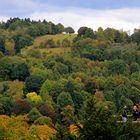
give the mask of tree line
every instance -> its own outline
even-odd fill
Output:
[[[64,25],[60,23],[56,24],[55,24],[51,22],[47,22],[46,20],[42,21],[36,21],[32,20],[32,22],[29,18],[27,19],[11,18],[5,22],[0,22],[0,51],[5,55],[13,55],[21,52],[19,51],[26,46],[28,46],[32,45],[34,38],[40,36],[48,34],[53,34],[51,35],[57,34],[61,34],[62,32],[66,32],[67,34],[71,34],[75,32],[73,28],[71,27],[64,27]]]
[[[56,45],[54,39],[48,40],[43,45],[35,46],[30,50],[25,50],[26,55],[20,54],[20,50],[26,46],[31,45],[36,37],[46,34],[54,34],[62,33],[63,30],[58,29],[55,24],[51,23],[53,29],[51,29],[49,33],[50,22],[44,21],[30,21],[30,19],[22,19],[14,18],[0,24],[0,110],[1,119],[5,121],[0,129],[0,136],[13,136],[14,139],[17,135],[22,138],[33,138],[39,139],[39,131],[43,133],[45,128],[51,127],[51,132],[55,132],[53,139],[84,139],[86,140],[92,138],[99,140],[100,139],[124,139],[126,138],[139,139],[139,124],[127,123],[126,124],[118,123],[119,118],[113,117],[121,113],[122,109],[126,105],[129,113],[132,114],[132,105],[140,103],[140,45],[139,47],[140,30],[138,29],[131,35],[125,32],[110,28],[104,29],[100,28],[96,31],[88,27],[80,27],[76,36],[71,43],[65,39]],[[15,119],[24,124],[25,128],[24,128],[19,125],[14,125],[27,131],[28,136],[22,135],[13,131],[5,129],[12,126],[7,124],[7,120],[13,124]],[[76,126],[77,133],[71,133],[70,128],[72,125],[72,132]],[[61,52],[56,54],[51,52],[52,49]],[[60,51],[65,48],[70,50],[63,53]],[[51,50],[50,52],[45,54],[44,55],[43,50]],[[31,34],[32,29],[33,33],[37,32],[37,34]],[[69,34],[74,33],[69,31]],[[44,128],[39,128],[44,125]]]

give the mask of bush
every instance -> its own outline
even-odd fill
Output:
[[[53,39],[48,39],[46,43],[46,48],[55,48],[56,46],[56,45]]]
[[[30,49],[29,51],[28,49],[27,55],[31,57],[37,58],[41,58],[42,57],[40,51],[38,50]]]

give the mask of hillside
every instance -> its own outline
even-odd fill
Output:
[[[132,35],[127,34],[127,32],[111,28],[104,29],[100,27],[97,31],[85,26],[78,28],[78,35],[72,34],[61,34],[66,29],[72,29],[64,27],[62,24],[53,24],[52,22],[42,21],[36,21],[15,19],[11,19],[1,24],[0,29],[0,113],[0,140],[19,140],[23,139],[32,140],[47,140],[51,139],[56,140],[88,140],[92,139],[99,140],[120,140],[139,139],[140,133],[140,123],[136,123],[140,117],[140,34],[140,30],[136,30]],[[121,114],[125,121],[129,120],[128,123],[121,123]],[[135,104],[135,110],[132,109]]]

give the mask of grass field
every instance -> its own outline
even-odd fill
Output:
[[[22,49],[21,53],[22,55],[26,55],[28,51],[32,49],[36,49],[38,51],[42,53],[45,53],[50,56],[51,55],[56,55],[60,54],[60,55],[65,53],[69,53],[71,50],[71,48],[42,48],[40,49],[35,47],[40,45],[40,43],[44,43],[45,42],[49,39],[53,39],[56,43],[58,39],[59,40],[62,41],[62,40],[67,38],[69,40],[72,42],[72,41],[76,36],[76,34],[69,35],[67,34],[58,34],[56,35],[46,35],[38,37],[35,39],[33,45],[27,47],[23,49]]]
[[[32,46],[36,46],[41,45],[39,44],[45,42],[49,39],[53,39],[56,43],[59,39],[61,41],[65,39],[67,39],[71,41],[72,43],[72,40],[78,35],[74,34],[70,34],[72,35],[66,34],[58,34],[56,35],[46,35],[38,37],[34,40],[34,42]]]

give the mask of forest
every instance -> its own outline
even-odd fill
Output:
[[[140,29],[134,29],[133,35],[125,31],[112,28],[105,28],[99,27],[97,31],[85,26],[80,27],[77,32],[71,27],[64,27],[62,23],[56,24],[47,20],[39,21],[35,21],[28,18],[23,19],[15,18],[11,18],[5,22],[0,22],[0,140],[140,140],[140,123],[133,122],[132,113],[134,105],[140,105]],[[126,123],[121,122],[121,115],[125,105],[127,108],[127,113],[131,116]]]

